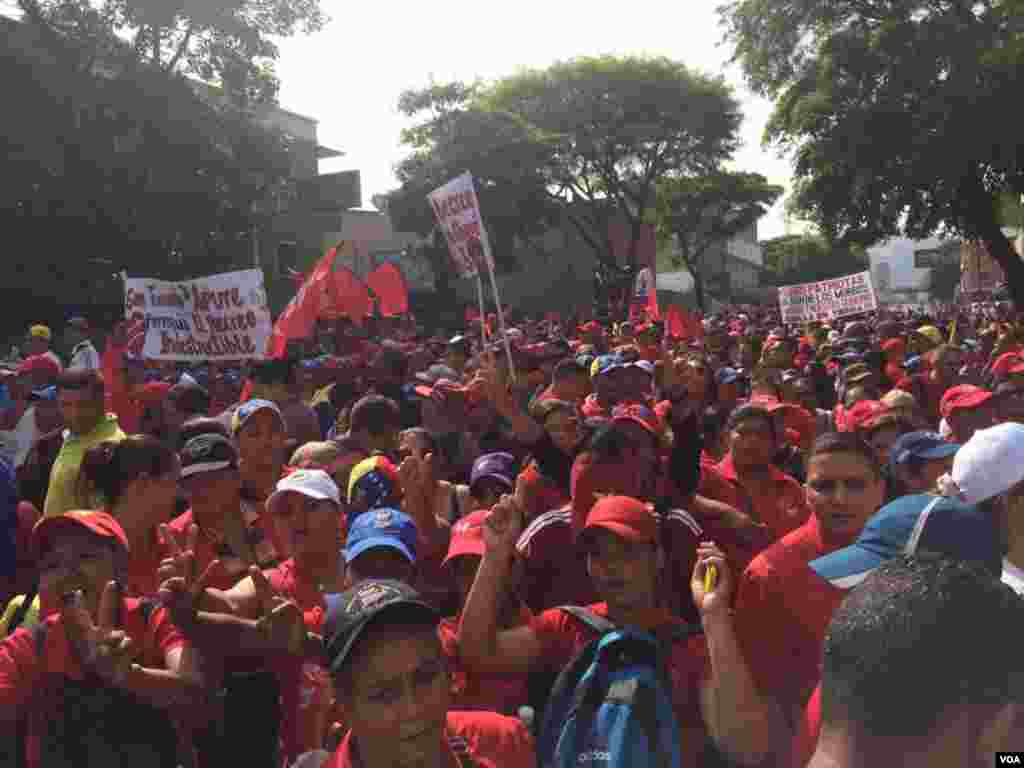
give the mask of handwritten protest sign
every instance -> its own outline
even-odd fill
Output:
[[[145,323],[145,341],[141,346],[141,354],[147,358],[176,361],[246,359],[262,357],[271,333],[271,319],[267,301],[262,270],[253,269],[215,275],[188,281],[174,282],[137,278],[125,278],[126,313],[128,320]]]
[[[481,220],[480,210],[471,175],[467,172],[427,195],[437,220],[445,234],[454,266],[461,277],[475,277],[485,263],[492,272],[493,266]]]
[[[877,302],[869,271],[819,282],[780,287],[778,292],[782,322],[797,324],[815,320],[829,320],[877,310]]]

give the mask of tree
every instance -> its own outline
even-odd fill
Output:
[[[666,177],[657,186],[657,212],[659,236],[662,241],[674,238],[679,247],[673,258],[693,276],[696,302],[702,311],[707,307],[704,286],[705,265],[704,258],[709,248],[733,237],[762,218],[783,192],[781,187],[770,185],[764,176],[754,173],[718,171],[704,176]]]
[[[140,59],[119,35],[102,10],[89,3],[39,3],[22,1],[23,18],[0,23],[0,80],[13,108],[0,143],[8,161],[0,185],[0,216],[11,243],[27,244],[33,258],[20,259],[5,289],[15,296],[43,286],[55,305],[102,301],[116,305],[121,299],[111,275],[121,269],[156,277],[178,278],[237,265],[249,246],[246,238],[254,222],[253,203],[289,172],[287,137],[254,124],[250,111],[227,99],[200,98],[196,82]]]
[[[1024,60],[1018,2],[923,2],[919,0],[732,0],[719,10],[748,82],[757,93],[775,99],[775,110],[765,138],[795,152],[796,198],[801,209],[831,237],[866,245],[897,233],[920,239],[935,234],[951,234],[982,241],[1005,271],[1015,304],[1024,309],[1024,265],[999,227],[1000,200],[1003,193],[1024,194],[1017,69]]]
[[[774,282],[779,285],[788,285],[826,280],[868,269],[868,260],[865,250],[858,246],[847,246],[832,242],[819,234],[803,234],[799,235],[786,235],[761,242],[765,266],[773,273]]]
[[[697,73],[678,62],[663,58],[599,56],[579,58],[555,64],[543,70],[528,70],[501,80],[480,96],[487,109],[512,114],[528,126],[532,134],[551,148],[550,159],[542,169],[548,198],[558,203],[583,240],[590,246],[599,262],[614,264],[614,253],[608,230],[609,220],[622,216],[630,228],[629,265],[634,265],[643,225],[650,219],[656,205],[655,186],[664,177],[711,173],[736,152],[741,116],[738,105],[725,81]]]

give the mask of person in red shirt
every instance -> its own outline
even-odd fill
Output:
[[[799,527],[805,522],[809,514],[804,494],[796,480],[777,469],[771,461],[779,448],[778,422],[767,409],[756,405],[746,405],[734,411],[727,424],[731,449],[726,457],[716,468],[717,477],[727,482],[726,487],[719,483],[711,484],[711,478],[702,478],[702,494],[738,508],[766,528],[771,540],[776,540]]]
[[[952,432],[951,441],[958,444],[965,444],[977,430],[993,426],[996,416],[996,403],[990,390],[967,384],[962,384],[948,388],[943,395],[939,405],[940,414],[947,422]]]
[[[238,448],[241,480],[240,507],[256,562],[262,569],[270,568],[289,554],[283,537],[279,535],[266,501],[274,490],[286,458],[285,453],[287,434],[284,417],[277,405],[269,401],[253,399],[241,404],[232,415],[231,430]]]
[[[437,766],[451,768],[473,765],[483,768],[532,768],[535,764],[532,740],[525,726],[517,719],[488,712],[452,712],[448,667],[438,634],[438,616],[413,589],[399,582],[371,580],[331,598],[324,626],[325,644],[339,702],[350,730],[325,765],[329,768]]]
[[[470,514],[453,527],[451,541],[444,565],[452,574],[460,596],[459,612],[456,616],[442,619],[438,628],[448,662],[452,686],[452,707],[461,710],[481,710],[513,715],[529,701],[526,682],[518,677],[476,675],[461,662],[458,644],[458,632],[462,610],[485,551],[483,528],[489,510],[480,510]],[[524,605],[518,594],[516,579],[513,575],[503,597],[498,613],[499,629],[507,629],[528,624],[533,615]]]
[[[39,564],[41,589],[61,596],[61,609],[31,629],[19,628],[0,643],[0,730],[8,749],[15,744],[15,728],[26,725],[25,760],[30,767],[55,759],[64,763],[86,765],[119,753],[125,765],[166,765],[175,758],[176,740],[170,721],[170,708],[182,708],[197,716],[203,702],[200,661],[158,604],[124,597],[120,586],[126,577],[130,554],[128,540],[120,525],[107,512],[75,511],[42,520],[33,530],[32,547]],[[134,763],[145,750],[152,761],[155,748],[137,740],[152,738],[157,731],[166,738],[162,763]],[[90,706],[88,725],[75,725],[79,707]],[[127,705],[137,717],[129,728],[124,718]]]
[[[704,636],[694,635],[674,642],[666,667],[672,685],[675,714],[680,726],[684,765],[695,765],[703,753],[709,735],[720,750],[745,763],[758,761],[768,753],[751,751],[751,733],[777,732],[774,714],[758,694],[733,632],[730,606],[732,581],[724,555],[711,544],[702,544],[689,586],[704,627]],[[544,665],[562,667],[596,637],[594,631],[561,608],[546,610],[526,626],[498,631],[497,605],[508,584],[510,562],[521,527],[522,513],[515,499],[507,498],[493,509],[484,528],[486,551],[464,609],[459,635],[463,661],[480,674],[516,674],[524,676]],[[592,507],[578,543],[586,553],[588,570],[603,601],[587,609],[619,626],[635,626],[650,632],[680,621],[668,607],[664,576],[667,560],[661,541],[660,525],[650,506],[634,498],[608,495]],[[705,589],[706,569],[712,565],[718,570],[718,581],[710,592]]]
[[[810,567],[818,576],[843,592],[835,607],[852,588],[864,581],[888,559],[927,553],[930,558],[941,557],[982,563],[997,580],[1002,572],[1003,539],[999,532],[999,524],[984,510],[944,497],[920,494],[900,498],[888,504],[871,517],[854,543],[810,562]],[[817,744],[821,722],[821,697],[819,684],[798,721],[793,745],[792,764],[800,768],[807,764]]]
[[[926,354],[926,360],[930,362],[930,368],[923,373],[904,378],[897,384],[897,388],[908,392],[915,397],[929,427],[935,429],[940,419],[940,403],[943,395],[948,388],[955,385],[963,364],[963,355],[959,348],[942,344]]]
[[[256,563],[241,516],[240,503],[241,480],[238,465],[238,454],[232,443],[221,435],[203,434],[188,441],[180,455],[182,465],[180,487],[190,499],[190,509],[170,522],[161,533],[164,544],[161,579],[175,573],[172,560],[177,553],[171,544],[171,538],[181,543],[189,538],[192,525],[196,528],[195,566],[201,573],[215,560],[219,561],[218,571],[211,581],[212,586],[227,590],[247,574],[249,566]]]
[[[536,399],[537,401],[554,400],[564,401],[578,406],[592,391],[592,385],[588,370],[575,359],[570,358],[560,361],[553,369],[551,383]]]
[[[819,648],[830,617],[844,593],[810,571],[809,562],[854,542],[866,522],[883,504],[886,492],[881,468],[871,448],[853,433],[828,433],[817,440],[809,461],[806,495],[812,514],[805,523],[758,555],[748,566],[739,583],[736,602],[737,630],[744,653],[759,689],[789,722],[794,722],[818,678]],[[784,749],[787,745],[765,743],[764,749]]]
[[[131,552],[125,594],[138,597],[155,596],[159,586],[158,571],[163,556],[158,528],[173,519],[177,496],[177,484],[181,469],[177,455],[165,444],[152,437],[135,435],[118,442],[104,443],[88,451],[82,461],[81,476],[103,500],[105,507],[125,531]]]
[[[883,369],[885,375],[889,382],[894,384],[904,378],[904,371],[903,367],[906,356],[906,341],[902,338],[891,338],[884,341],[881,346],[885,361]]]

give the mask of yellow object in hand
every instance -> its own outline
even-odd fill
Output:
[[[705,594],[711,592],[715,587],[717,580],[717,568],[713,565],[708,565],[705,570],[704,585]]]

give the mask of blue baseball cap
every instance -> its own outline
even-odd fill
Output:
[[[412,563],[416,562],[417,529],[414,521],[409,516],[394,508],[384,507],[370,510],[359,515],[351,522],[343,555],[347,562],[351,562],[369,549],[379,547],[388,547],[398,551]]]
[[[926,552],[966,561],[981,561],[996,574],[1001,573],[1003,549],[998,530],[991,516],[978,508],[947,497],[922,494],[902,497],[882,507],[867,523],[856,541],[851,545],[811,562],[809,567],[838,589],[852,589],[885,561],[901,556]]]
[[[889,457],[890,469],[914,459],[928,461],[945,459],[955,455],[959,449],[961,445],[948,442],[939,433],[930,431],[916,431],[902,434],[890,449]]]
[[[615,370],[623,368],[625,364],[620,356],[615,354],[608,354],[597,357],[592,364],[590,373],[592,378],[610,373]]]
[[[717,384],[724,385],[735,383],[740,378],[740,374],[736,369],[729,367],[724,367],[715,372],[715,379]]]

